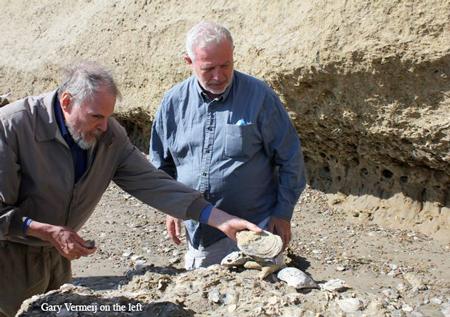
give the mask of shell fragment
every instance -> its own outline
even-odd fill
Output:
[[[255,257],[263,259],[270,259],[275,257],[282,251],[283,245],[281,238],[277,235],[275,235],[267,231],[264,231],[260,233],[256,233],[252,231],[242,231],[237,233],[237,243],[238,247],[244,254]]]

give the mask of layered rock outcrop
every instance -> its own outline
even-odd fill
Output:
[[[12,91],[11,99],[51,89],[57,84],[59,67],[77,59],[94,59],[112,68],[120,84],[124,98],[118,106],[121,115],[136,141],[144,148],[148,136],[150,120],[165,90],[189,74],[189,70],[182,62],[184,34],[193,24],[202,19],[219,21],[229,27],[235,38],[236,68],[265,79],[281,96],[292,116],[303,142],[310,185],[331,194],[331,202],[349,213],[357,221],[374,221],[383,225],[412,228],[443,239],[450,239],[450,15],[450,4],[447,0],[414,1],[330,1],[241,1],[191,2],[187,5],[178,1],[45,1],[35,2],[0,0],[2,15],[0,26],[3,35],[0,53],[0,94]]]

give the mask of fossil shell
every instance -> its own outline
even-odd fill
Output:
[[[251,258],[239,251],[234,251],[229,254],[222,259],[221,264],[222,265],[228,267],[237,266],[241,266],[243,265]]]
[[[247,255],[252,256],[259,258],[266,259],[272,258],[278,255],[282,250],[283,244],[281,238],[277,235],[275,235],[267,231],[264,231],[260,233],[256,233],[252,231],[245,231],[247,230],[236,233],[238,247],[243,253]]]
[[[286,267],[278,272],[277,277],[281,280],[285,282],[289,285],[295,287],[296,289],[313,288],[318,288],[317,283],[313,280],[306,274],[300,270],[296,268],[292,267]]]

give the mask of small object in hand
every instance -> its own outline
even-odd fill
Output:
[[[93,240],[86,240],[85,244],[84,246],[89,249],[91,249],[95,248],[95,241]]]

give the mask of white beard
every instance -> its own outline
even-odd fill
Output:
[[[86,150],[88,150],[94,146],[95,146],[97,140],[94,137],[93,141],[89,142],[86,141],[83,137],[83,135],[77,132],[69,125],[67,125],[68,130],[73,139],[81,149]]]

